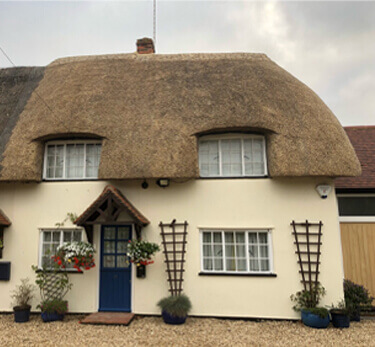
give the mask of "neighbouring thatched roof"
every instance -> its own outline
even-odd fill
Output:
[[[3,152],[10,137],[13,129],[17,122],[20,114],[23,110],[32,92],[33,92],[41,78],[43,77],[44,67],[20,67],[18,68],[0,69],[0,163],[1,161]]]
[[[51,135],[94,134],[104,139],[99,174],[100,179],[168,178],[188,178],[199,177],[196,134],[208,132],[217,129],[247,130],[256,129],[266,132],[269,176],[349,176],[360,174],[360,166],[353,149],[343,129],[333,114],[315,93],[264,55],[240,53],[228,54],[213,54],[141,55],[127,54],[59,59],[46,67],[44,76],[36,90],[53,111],[52,113],[34,92],[20,116],[7,145],[1,165],[0,181],[40,181],[42,174],[43,140]]]

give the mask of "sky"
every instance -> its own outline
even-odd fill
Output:
[[[259,52],[267,54],[271,59],[314,90],[330,108],[343,125],[375,125],[375,2],[299,1],[168,1],[156,0],[156,52],[166,54],[200,52]],[[59,57],[134,52],[136,48],[135,43],[138,38],[153,36],[153,1],[61,1],[25,2],[0,0],[0,45],[16,66],[45,66]],[[12,66],[0,51],[0,68]]]

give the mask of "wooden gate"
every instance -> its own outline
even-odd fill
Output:
[[[358,284],[364,285],[370,292],[372,296],[375,296],[375,223],[342,223],[340,225],[345,278],[350,280]]]

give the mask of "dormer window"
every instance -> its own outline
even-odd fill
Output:
[[[266,155],[265,146],[265,138],[261,135],[239,134],[225,134],[223,135],[212,135],[201,137],[199,141],[199,165],[201,177],[263,177],[267,175]]]
[[[100,161],[101,149],[101,142],[90,140],[82,141],[53,141],[46,143],[44,166],[44,179],[49,180],[65,180],[88,179],[96,179],[98,176],[98,169]]]

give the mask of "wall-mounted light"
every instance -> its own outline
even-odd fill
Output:
[[[146,180],[144,180],[141,185],[141,186],[143,189],[147,189],[149,185]]]
[[[158,179],[156,182],[158,186],[163,188],[168,187],[170,183],[169,179],[162,178],[164,179]]]
[[[316,189],[318,193],[321,197],[322,199],[326,199],[330,192],[331,192],[332,188],[330,185],[326,184],[320,184],[316,186]]]

